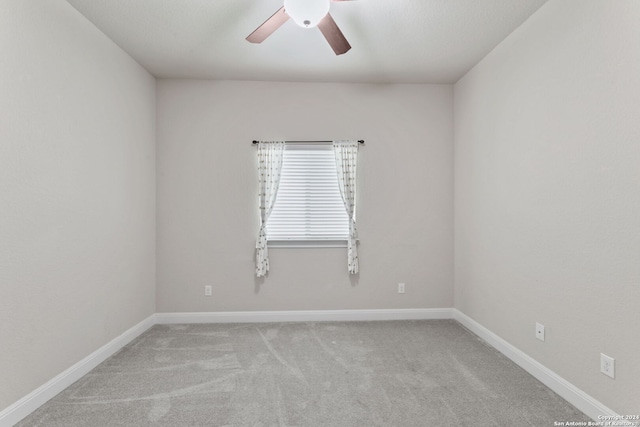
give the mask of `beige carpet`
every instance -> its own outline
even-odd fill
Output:
[[[19,426],[275,426],[553,426],[555,421],[589,421],[586,416],[454,321],[343,322],[321,323],[157,325],[21,422]]]

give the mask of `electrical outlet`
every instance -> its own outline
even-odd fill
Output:
[[[210,285],[206,285],[204,291],[205,296],[212,296],[212,286]]]
[[[602,373],[612,378],[615,378],[615,359],[608,356],[602,353],[601,352],[600,365],[601,374]]]
[[[398,286],[398,293],[403,294],[405,293],[405,283],[399,283]]]
[[[544,342],[545,340],[545,329],[544,325],[540,324],[541,323],[536,323],[536,327],[535,334],[536,338]]]

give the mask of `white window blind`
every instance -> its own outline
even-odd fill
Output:
[[[331,144],[298,144],[288,143],[285,148],[279,188],[274,206],[267,223],[267,240],[272,241],[346,241],[349,236],[349,222],[345,207],[338,186],[333,148]]]

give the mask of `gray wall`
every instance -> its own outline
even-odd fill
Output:
[[[455,85],[455,307],[620,414],[640,413],[640,192],[640,50],[637,45],[640,38],[640,2],[633,0],[550,1]],[[599,372],[600,351],[617,359],[615,381]],[[546,343],[534,339],[534,325],[537,320],[546,326]]]
[[[155,251],[155,83],[152,77],[63,0],[1,0],[0,5],[0,226],[0,410],[27,394],[154,312]]]
[[[157,275],[157,312],[451,307],[452,303],[453,182],[452,107],[452,85],[375,85],[158,80],[157,214],[158,218]],[[252,139],[316,140],[339,138],[366,139],[366,145],[360,150],[359,189],[360,276],[349,278],[345,248],[303,249],[271,249],[271,272],[265,281],[256,281],[254,272],[255,240],[258,228],[256,153]],[[407,294],[397,294],[397,282],[406,282]],[[213,297],[204,297],[203,286],[213,285]]]

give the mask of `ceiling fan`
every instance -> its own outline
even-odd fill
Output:
[[[327,41],[334,51],[337,56],[346,53],[351,47],[341,31],[329,13],[330,3],[333,2],[352,1],[350,0],[284,0],[284,5],[245,39],[252,43],[260,43],[286,22],[289,18],[293,19],[296,24],[304,28],[312,28],[317,26]]]

